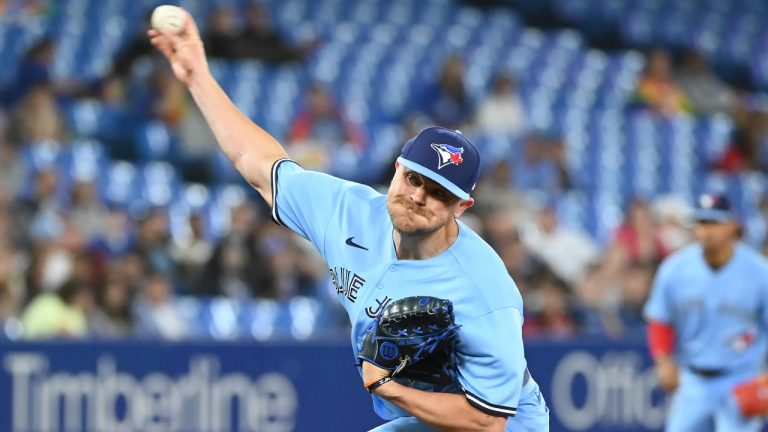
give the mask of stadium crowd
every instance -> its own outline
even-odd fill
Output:
[[[18,65],[15,79],[2,92],[0,147],[0,321],[4,337],[146,337],[176,339],[200,336],[185,310],[189,299],[228,298],[240,303],[262,298],[279,304],[300,296],[317,300],[326,315],[316,333],[345,329],[345,319],[334,303],[328,272],[320,258],[299,238],[271,222],[268,209],[240,182],[218,214],[195,208],[179,216],[167,205],[116,202],[105,195],[100,171],[66,172],[56,156],[48,160],[39,155],[63,154],[83,140],[95,138],[110,161],[144,162],[133,131],[158,123],[179,143],[170,162],[190,191],[221,186],[211,155],[217,146],[186,91],[152,51],[145,35],[146,23],[116,53],[109,71],[96,80],[67,82],[53,78],[50,69],[57,41],[43,37],[30,46]],[[636,197],[627,204],[621,221],[607,239],[598,239],[581,228],[561,223],[558,211],[561,198],[575,187],[566,162],[564,137],[534,128],[513,74],[499,70],[484,97],[478,100],[466,92],[466,59],[454,54],[445,58],[440,72],[399,118],[399,136],[405,139],[430,123],[460,129],[467,134],[498,133],[509,137],[509,146],[519,146],[521,157],[496,161],[487,167],[474,194],[478,204],[463,218],[497,250],[526,299],[524,334],[527,338],[641,337],[645,329],[641,311],[660,260],[691,240],[687,219],[688,202],[674,196]],[[658,48],[645,52],[645,66],[627,110],[643,110],[660,117],[728,115],[735,127],[727,150],[707,168],[724,172],[768,172],[768,108],[749,90],[721,80],[700,52],[671,52]],[[303,166],[355,179],[362,155],[374,143],[369,130],[336,101],[323,82],[312,82],[303,87],[304,100],[286,129],[275,133]],[[249,59],[276,67],[301,68],[325,42],[320,37],[297,42],[285,39],[272,23],[267,10],[254,3],[243,12],[220,6],[210,13],[204,40],[210,56],[223,62]],[[88,99],[119,113],[119,126],[96,137],[80,136],[63,106]],[[383,189],[393,174],[395,153],[364,181]],[[211,228],[217,215],[224,217],[218,231]],[[760,208],[768,216],[768,199]]]

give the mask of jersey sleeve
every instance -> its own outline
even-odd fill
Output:
[[[672,272],[669,263],[663,263],[657,272],[654,280],[650,295],[643,309],[643,313],[647,321],[657,321],[668,324],[674,324],[674,315],[672,302],[670,301],[671,291],[671,276]]]
[[[526,368],[522,336],[522,314],[515,306],[495,310],[464,324],[458,333],[461,343],[460,351],[459,380],[463,391],[469,403],[477,409],[493,415],[514,416],[523,385]],[[515,331],[499,333],[498,328],[511,328]]]
[[[332,219],[342,204],[346,191],[355,184],[323,173],[305,170],[292,160],[288,159],[283,159],[275,162],[272,168],[272,219],[278,224],[288,228],[310,241],[319,252],[324,256],[324,243],[327,229]]]

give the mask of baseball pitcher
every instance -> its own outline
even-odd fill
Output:
[[[352,323],[351,345],[365,386],[372,394],[375,412],[388,421],[376,431],[548,431],[548,411],[537,384],[526,368],[521,331],[524,308],[520,294],[497,254],[477,235],[456,219],[475,202],[470,196],[479,175],[480,159],[476,148],[458,132],[440,128],[426,128],[403,147],[387,196],[370,188],[320,173],[307,171],[292,161],[278,142],[237,110],[210,74],[200,38],[192,18],[187,12],[182,33],[149,31],[151,42],[169,61],[177,78],[186,84],[223,149],[240,173],[253,185],[272,208],[273,219],[311,241],[327,262],[339,297]]]

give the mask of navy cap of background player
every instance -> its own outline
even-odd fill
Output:
[[[430,127],[423,130],[403,146],[398,162],[407,168],[431,179],[444,187],[460,199],[468,199],[478,180],[480,173],[480,158],[476,147],[459,132],[441,127]]]
[[[719,194],[702,194],[697,201],[696,206],[693,212],[693,219],[698,222],[728,222],[736,219],[731,207],[731,203],[725,195]]]

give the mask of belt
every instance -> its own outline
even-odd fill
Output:
[[[722,376],[726,374],[728,370],[722,369],[700,368],[692,366],[688,366],[688,369],[693,373],[702,377],[707,378],[712,378]]]

